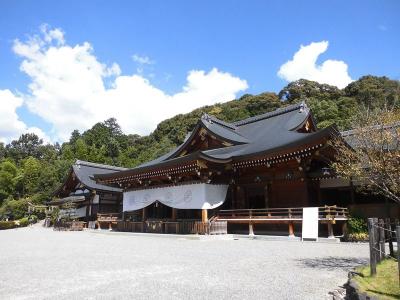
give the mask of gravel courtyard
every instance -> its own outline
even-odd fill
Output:
[[[212,239],[194,239],[145,235],[140,236],[126,233],[82,232],[55,232],[51,229],[34,227],[0,231],[0,299],[213,299],[331,299],[328,293],[346,282],[348,270],[357,265],[367,263],[368,247],[364,244],[336,244],[307,242],[252,240],[243,239],[235,240],[231,237]]]

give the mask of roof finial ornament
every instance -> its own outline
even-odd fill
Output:
[[[208,123],[213,123],[211,118],[207,113],[203,113],[202,118],[203,119],[206,121],[210,122]]]
[[[306,100],[302,100],[302,102],[300,104],[300,112],[304,112],[307,107],[307,105],[305,101]]]

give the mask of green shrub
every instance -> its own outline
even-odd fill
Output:
[[[12,221],[0,221],[0,230],[11,229],[17,227],[17,225]]]
[[[33,224],[36,223],[37,223],[38,219],[39,219],[37,215],[31,215],[29,218],[32,224],[33,222]]]
[[[21,218],[19,221],[20,227],[24,227],[28,226],[30,222],[29,221],[28,217],[23,217],[25,218]]]
[[[350,242],[361,242],[368,241],[369,239],[369,237],[368,233],[350,233],[346,235],[346,240]]]
[[[10,218],[15,220],[20,219],[24,217],[28,214],[28,203],[29,199],[21,199],[17,200],[11,199],[5,200],[0,210],[0,215],[7,216]]]
[[[356,216],[350,216],[348,220],[348,233],[351,234],[368,233],[368,228],[367,224],[366,219]]]

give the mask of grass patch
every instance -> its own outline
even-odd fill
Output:
[[[393,259],[386,259],[377,265],[377,274],[374,278],[370,276],[370,267],[360,267],[357,271],[361,274],[354,277],[354,280],[358,283],[361,290],[368,293],[372,294],[382,299],[400,299],[400,292],[397,261]]]

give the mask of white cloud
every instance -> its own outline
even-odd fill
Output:
[[[155,64],[156,63],[147,56],[145,55],[142,56],[138,54],[133,54],[132,57],[133,61],[134,61],[140,64],[149,65]]]
[[[30,77],[29,92],[25,97],[29,110],[53,125],[52,136],[54,140],[67,140],[73,129],[85,130],[89,128],[95,123],[111,117],[116,117],[126,133],[148,134],[162,120],[173,116],[179,113],[186,113],[198,107],[231,100],[235,98],[238,92],[245,90],[248,86],[246,81],[227,73],[214,68],[208,72],[197,70],[189,71],[186,84],[179,93],[170,95],[152,85],[150,81],[139,74],[121,75],[120,67],[115,63],[110,67],[100,62],[94,54],[91,45],[87,42],[73,46],[66,44],[61,29],[54,33],[46,27],[41,38],[36,37],[24,42],[16,40],[13,49],[16,54],[23,58],[20,69]],[[109,84],[105,85],[105,79]]]
[[[300,79],[306,79],[328,84],[343,88],[349,84],[352,80],[348,72],[348,67],[346,63],[342,61],[329,59],[324,61],[320,66],[316,63],[319,56],[323,53],[327,51],[329,45],[329,41],[322,41],[320,42],[314,42],[305,46],[301,45],[300,49],[294,54],[293,59],[283,64],[278,71],[278,76],[288,81],[294,81]]]
[[[49,142],[50,140],[42,130],[36,127],[28,127],[24,122],[20,120],[17,114],[16,110],[23,105],[23,99],[13,94],[10,90],[6,89],[7,90],[0,90],[0,142],[7,143],[14,139],[18,138],[21,134],[29,132],[37,134],[41,138],[46,142]]]

